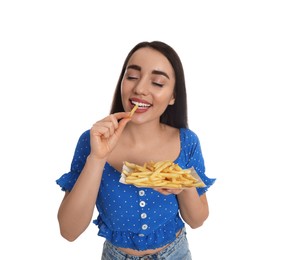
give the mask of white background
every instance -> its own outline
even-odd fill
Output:
[[[0,2],[0,49],[1,177],[0,199],[1,211],[0,231],[1,241],[0,259],[100,259],[103,239],[97,236],[97,228],[92,223],[79,239],[71,243],[66,241],[60,236],[56,216],[58,208],[64,194],[54,181],[68,171],[76,143],[80,134],[97,120],[108,114],[113,93],[123,62],[129,50],[139,41],[162,40],[173,46],[182,59],[185,70],[189,104],[189,126],[199,135],[206,163],[206,175],[218,179],[207,194],[210,206],[210,216],[203,226],[195,230],[187,229],[192,254],[194,260],[281,259],[287,259],[286,246],[286,149],[287,145],[286,134],[287,41],[286,37],[287,11],[283,1],[257,1],[253,0],[231,1],[172,1],[166,0],[124,1],[53,1],[4,1]]]

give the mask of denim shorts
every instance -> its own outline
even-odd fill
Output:
[[[156,254],[141,256],[142,257],[126,254],[119,250],[108,241],[106,240],[104,243],[103,249],[102,256],[101,260],[149,260],[153,259],[158,260],[191,260],[191,254],[189,248],[188,242],[186,236],[186,231],[183,227],[182,231],[176,239],[170,244],[162,250]]]

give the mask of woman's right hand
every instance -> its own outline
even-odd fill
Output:
[[[131,119],[129,116],[129,112],[119,112],[110,115],[95,123],[90,130],[91,155],[96,157],[98,159],[103,159],[107,158],[110,153],[115,147],[120,137],[122,132],[126,125]]]

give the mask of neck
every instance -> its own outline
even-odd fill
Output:
[[[155,138],[159,137],[162,133],[164,130],[166,126],[160,123],[154,123],[141,125],[137,125],[135,124],[131,123],[126,126],[124,133],[127,138],[135,145],[139,145],[143,144],[144,145],[150,142],[150,141],[154,142]]]

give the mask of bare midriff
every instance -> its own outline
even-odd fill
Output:
[[[125,248],[117,247],[117,249],[125,253],[130,255],[142,257],[142,256],[155,254],[159,252],[171,244],[168,244],[164,246],[159,248],[150,250],[146,250],[140,251],[128,248]],[[180,234],[182,230],[180,230],[176,233],[176,237],[178,237]]]

